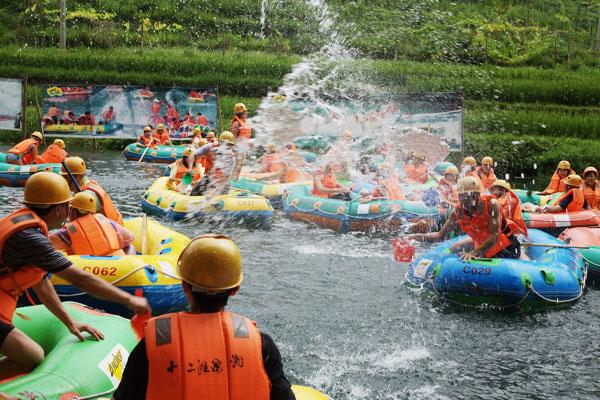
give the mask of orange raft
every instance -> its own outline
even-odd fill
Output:
[[[523,213],[523,217],[528,228],[540,229],[557,235],[564,229],[574,227],[579,227],[600,226],[600,210],[582,210],[584,211],[556,213]]]

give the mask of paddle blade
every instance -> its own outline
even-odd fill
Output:
[[[187,172],[182,178],[182,180],[181,182],[186,186],[190,185],[192,182],[193,178],[191,173]]]

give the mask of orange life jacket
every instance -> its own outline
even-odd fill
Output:
[[[48,237],[48,229],[46,223],[31,210],[27,208],[23,208],[8,215],[0,220],[0,320],[10,324],[12,323],[12,318],[16,308],[18,298],[21,293],[40,282],[43,278],[45,274],[43,270],[33,265],[20,267],[15,270],[1,264],[2,253],[5,242],[16,233],[27,228],[37,228],[41,229],[44,235]]]
[[[390,200],[405,200],[405,196],[404,196],[402,187],[397,177],[391,176],[381,180],[381,184],[385,189]]]
[[[247,124],[247,123],[240,118],[236,115],[237,116],[234,116],[230,124],[230,131],[233,131],[233,126],[236,121],[238,124],[238,131],[237,135],[238,139],[240,137],[248,139],[252,138],[251,137],[251,129]]]
[[[44,152],[40,157],[42,163],[61,163],[67,157],[67,152],[62,148],[52,143]]]
[[[161,134],[157,129],[154,133],[153,136],[153,138],[157,140],[156,141],[160,142],[160,144],[164,145],[169,139],[169,135],[167,130],[165,129],[163,129]]]
[[[324,188],[333,189],[337,187],[337,180],[333,171],[331,171],[328,173],[323,175],[320,179],[321,183]],[[315,184],[311,191],[314,196],[329,198],[330,194],[328,193],[322,192],[317,189]]]
[[[59,115],[59,111],[57,107],[55,106],[51,106],[48,110],[47,116],[48,115],[50,117],[55,117]]]
[[[126,255],[119,246],[119,238],[116,231],[107,219],[101,214],[88,214],[78,218],[73,221],[66,224],[65,227],[71,242],[71,247],[73,254],[82,255],[104,256],[111,255]]]
[[[32,144],[37,149],[40,143],[36,139],[32,138],[28,138],[20,142],[7,152],[18,155],[21,155],[21,161],[23,165],[31,164],[35,161],[35,157],[32,147],[31,149]]]
[[[175,165],[176,163],[176,171],[175,175],[176,183],[179,184],[184,176],[189,170],[190,169],[183,164],[183,160],[179,159],[177,159]],[[199,171],[197,166],[193,167],[192,168],[192,182],[194,183],[200,180],[201,176],[200,171]]]
[[[114,111],[112,111],[109,109],[110,110],[106,110],[102,115],[103,119],[106,121],[110,121],[112,120],[114,115]]]
[[[154,137],[150,136],[146,136],[142,134],[138,139],[138,141],[139,143],[145,145],[143,146],[148,146],[154,148],[156,147],[156,143],[157,141]]]
[[[275,172],[279,171],[284,168],[284,164],[279,155],[275,153],[270,153],[264,155],[261,162],[261,169],[266,172]]]
[[[562,212],[570,212],[579,211],[583,210],[584,203],[585,201],[585,197],[584,192],[582,188],[573,188],[565,193],[555,201],[552,205],[554,206],[559,205],[561,201],[567,197],[572,194],[572,200],[567,207],[567,209]]]
[[[486,176],[482,170],[480,166],[477,170],[477,176],[480,180],[482,184],[484,190],[489,190],[497,179],[493,169],[491,167],[489,172]]]
[[[489,205],[493,197],[489,195],[482,194],[479,199],[483,204],[483,210],[479,211],[470,218],[460,204],[453,210],[456,214],[458,224],[461,230],[470,236],[474,243],[475,248],[479,247],[489,236]],[[503,231],[503,228],[506,227],[506,220],[502,212],[500,216],[501,219],[498,230],[498,239],[496,243],[485,252],[485,258],[491,258],[510,245],[511,241]]]
[[[566,190],[566,185],[563,178],[562,180],[558,174],[558,170],[557,168],[552,176],[550,182],[548,186],[544,191],[544,193],[551,194],[558,192],[565,192]],[[575,170],[570,170],[569,174],[575,174]]]
[[[427,182],[428,178],[428,165],[426,162],[422,162],[417,168],[411,163],[405,164],[404,168],[407,180],[410,182],[423,183]]]
[[[208,120],[204,115],[200,115],[202,116],[197,117],[196,122],[198,125],[203,126],[208,126],[209,124]]]
[[[528,235],[527,225],[522,215],[520,198],[512,191],[508,191],[508,193],[497,200],[506,219],[513,222],[513,224],[508,223],[512,234],[520,233],[526,236]]]
[[[161,105],[159,102],[153,102],[151,105],[151,112],[152,114],[156,114],[160,113]]]
[[[453,205],[457,205],[459,200],[456,185],[449,182],[444,178],[441,178],[438,184],[438,191],[440,194],[441,199],[445,202]]]
[[[122,225],[123,225],[123,219],[121,214],[118,210],[108,194],[106,192],[97,182],[91,180],[86,182],[82,187],[81,185],[81,190],[91,190],[101,199],[102,206],[99,212],[108,218]]]
[[[149,320],[145,328],[146,351],[149,363],[148,382],[146,399],[151,400],[176,399],[189,400],[194,399],[215,400],[269,400],[271,384],[263,364],[261,338],[259,331],[250,319],[228,312],[221,312],[202,314],[195,314],[181,312],[163,315]]]
[[[167,109],[167,116],[171,118],[173,118],[179,120],[179,115],[175,108],[170,106],[168,106]]]
[[[592,208],[596,209],[600,209],[600,183],[596,182],[594,189],[590,188],[584,181],[582,185],[584,192],[584,196],[588,205]]]
[[[77,119],[78,124],[83,125],[88,125],[92,126],[95,125],[95,120],[94,116],[90,114],[91,115],[81,114]]]

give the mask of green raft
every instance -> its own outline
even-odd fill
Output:
[[[61,164],[41,164],[19,165],[10,164],[6,163],[6,154],[0,152],[0,186],[19,187],[23,187],[28,178],[35,173],[43,171],[48,171],[56,173],[60,173],[61,169]]]
[[[189,145],[179,145],[167,146],[159,145],[155,148],[151,148],[146,151],[146,147],[142,146],[137,143],[128,144],[123,151],[124,158],[130,161],[139,161],[142,156],[143,156],[142,162],[153,163],[165,163],[169,164],[172,163],[183,156],[183,150]]]
[[[71,399],[75,396],[94,398],[100,396],[108,397],[119,384],[128,356],[137,342],[128,319],[104,313],[73,302],[62,303],[77,322],[88,323],[104,333],[105,339],[101,341],[89,339],[81,342],[52,314],[42,305],[19,308],[13,320],[14,325],[42,346],[46,355],[45,360],[30,373],[7,382],[0,384],[0,391],[22,398],[54,400]]]
[[[551,195],[544,195],[540,192],[534,191],[530,191],[522,189],[516,189],[512,191],[517,195],[520,200],[522,204],[527,202],[537,205],[543,206],[551,204],[563,194],[561,193],[555,193]]]

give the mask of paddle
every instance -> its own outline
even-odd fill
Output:
[[[80,186],[79,185],[79,184],[70,170],[67,166],[64,160],[61,162],[62,166],[68,174],[73,184],[77,190],[77,192],[81,192],[82,191]]]
[[[146,153],[150,147],[151,146],[146,146],[146,147],[142,155],[138,161],[138,163],[141,163]]]
[[[534,243],[524,242],[520,245],[526,247],[538,247],[559,248],[563,248],[584,249],[588,249],[591,247],[587,246],[563,245],[559,244],[554,244]]]
[[[189,170],[188,172],[186,172],[182,178],[181,183],[186,187],[191,184],[193,180],[192,174]]]

